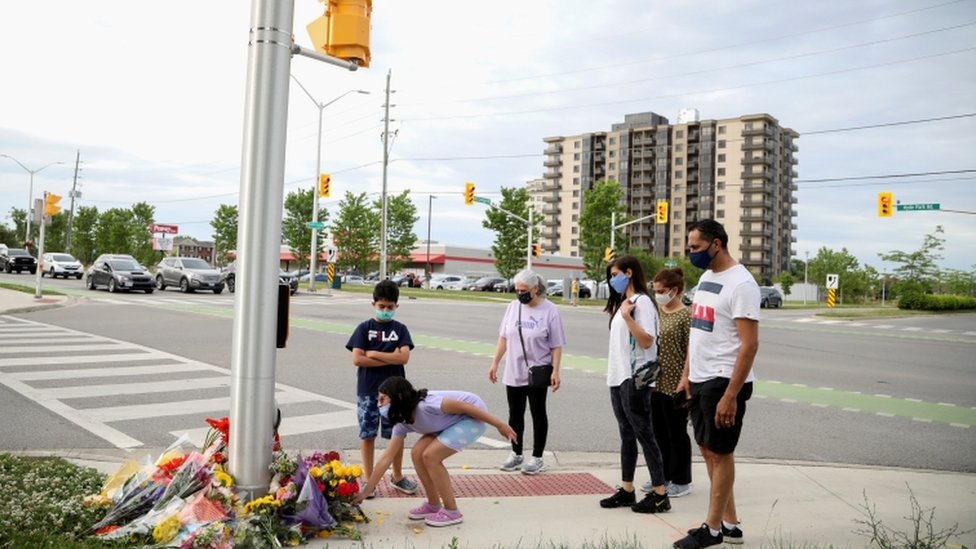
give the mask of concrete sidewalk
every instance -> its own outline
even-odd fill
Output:
[[[406,518],[407,511],[423,501],[416,496],[407,497],[381,486],[380,496],[363,504],[372,522],[360,526],[363,542],[336,539],[316,540],[309,546],[334,548],[569,547],[592,546],[665,548],[703,521],[708,502],[708,482],[704,465],[696,455],[693,492],[688,496],[672,500],[672,511],[659,515],[641,515],[626,509],[601,509],[597,502],[619,484],[619,459],[615,453],[557,452],[545,455],[548,471],[530,480],[517,473],[501,473],[497,468],[509,450],[474,449],[463,452],[447,460],[465,522],[451,527],[433,528]],[[737,465],[736,504],[748,547],[868,547],[869,538],[855,533],[865,518],[865,498],[883,524],[900,532],[911,532],[911,493],[924,509],[935,508],[935,530],[958,524],[963,531],[976,527],[976,475],[873,467],[740,459]],[[20,313],[72,304],[76,300],[68,296],[48,296],[36,300],[32,294],[0,288],[0,314]],[[123,451],[78,451],[58,452],[74,462],[112,474],[129,454]],[[463,488],[479,481],[496,486],[488,494],[464,496]],[[525,496],[515,496],[511,484],[530,483],[547,487]],[[976,532],[951,541],[950,547],[976,546]],[[570,484],[587,478],[588,491],[595,485],[607,493],[583,493]],[[358,449],[342,450],[344,460],[358,461]],[[646,468],[638,468],[636,483],[647,481]]]

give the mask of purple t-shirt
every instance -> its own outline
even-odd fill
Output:
[[[461,391],[429,391],[425,399],[419,402],[416,409],[413,424],[400,423],[394,424],[392,437],[404,438],[409,431],[421,434],[436,434],[469,417],[463,414],[446,414],[441,409],[441,405],[444,398],[449,398],[473,405],[484,410],[488,409],[483,400],[473,393]]]
[[[524,306],[516,300],[510,303],[499,327],[499,336],[506,338],[506,348],[505,369],[502,380],[506,386],[528,386],[528,366],[550,364],[552,360],[552,349],[563,347],[567,343],[560,315],[556,306],[548,300],[543,300],[537,307]],[[522,337],[525,344],[525,353],[520,342],[518,327],[520,308],[521,312]],[[528,365],[525,359],[527,353]]]

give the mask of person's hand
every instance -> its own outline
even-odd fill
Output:
[[[517,442],[517,434],[511,426],[507,424],[503,424],[502,426],[497,427],[499,434],[504,438],[512,442]]]
[[[560,378],[557,370],[554,369],[551,375],[551,385],[553,394],[559,389],[560,385]]]
[[[724,394],[720,400],[716,408],[715,421],[715,425],[719,428],[727,428],[735,425],[735,419],[737,408],[737,401],[735,396]]]
[[[624,298],[619,309],[621,315],[628,317],[631,315],[633,310],[634,310],[635,306],[634,302],[629,299]]]
[[[678,384],[676,388],[676,393],[685,393],[690,399],[690,383],[687,377],[682,377]]]
[[[497,363],[492,363],[489,369],[488,373],[488,377],[489,381],[493,384],[497,382]]]
[[[356,505],[356,506],[360,505],[365,501],[366,497],[366,492],[362,490],[356,494],[352,501],[352,505]],[[365,485],[361,486],[364,490]]]

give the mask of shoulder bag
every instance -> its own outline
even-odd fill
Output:
[[[632,334],[629,334],[629,338],[631,350],[630,357],[633,384],[635,389],[642,390],[656,383],[661,372],[661,366],[658,356],[637,366],[636,361],[636,341]],[[655,333],[654,342],[658,347],[660,353],[660,343],[658,340],[658,326],[659,320],[655,324]],[[632,313],[632,318],[635,318],[635,309]]]
[[[519,303],[518,321],[517,326],[520,340],[523,352],[523,356],[528,370],[528,386],[534,388],[543,388],[551,386],[551,377],[554,369],[552,364],[537,365],[533,366],[529,364],[527,353],[522,333],[521,320],[521,311],[523,306]]]

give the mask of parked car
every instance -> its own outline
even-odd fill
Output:
[[[202,259],[190,257],[166,257],[160,261],[156,268],[155,283],[155,288],[163,292],[169,285],[178,286],[182,293],[191,293],[197,290],[210,290],[216,294],[223,293],[224,283],[221,279],[221,273]]]
[[[460,289],[464,280],[464,277],[457,275],[445,275],[436,275],[431,279],[430,286],[431,289],[441,290],[448,289]]]
[[[279,272],[279,284],[284,284],[289,286],[289,294],[293,296],[296,294],[299,286],[299,278],[292,273],[287,272],[283,271],[283,270]]]
[[[693,300],[696,291],[699,285],[696,285],[691,288],[685,291],[682,295],[682,301],[686,306],[690,306]]]
[[[493,287],[493,291],[497,292],[510,293],[514,293],[515,291],[514,282],[510,280],[503,280],[502,282],[496,283]]]
[[[343,283],[347,285],[365,285],[366,283],[365,279],[362,276],[358,275],[347,274],[347,275],[343,277]]]
[[[572,297],[564,291],[563,281],[547,281],[547,295],[554,296]],[[591,290],[585,285],[581,283],[578,287],[579,299],[585,299],[590,298],[592,294]]]
[[[220,281],[227,288],[230,293],[235,293],[236,289],[236,262],[232,262],[222,271]],[[288,273],[282,270],[279,273],[279,284],[285,284],[289,286],[289,294],[294,296],[298,289],[299,283],[299,278],[292,273]],[[307,274],[305,279],[307,281]]]
[[[141,290],[148,294],[152,294],[155,288],[152,275],[131,256],[107,254],[103,254],[96,259],[86,276],[86,285],[89,290],[96,290],[100,286],[104,286],[111,292]]]
[[[464,288],[465,290],[476,291],[493,291],[495,285],[506,281],[506,279],[499,277],[486,276],[478,279]]]
[[[0,267],[7,273],[15,272],[19,274],[23,271],[26,270],[33,274],[37,273],[37,264],[36,260],[26,249],[10,248],[0,256]]]
[[[760,287],[761,296],[761,300],[760,304],[761,308],[777,307],[776,308],[782,307],[783,301],[782,294],[774,287]]]
[[[64,253],[46,253],[42,255],[41,270],[41,277],[47,274],[53,278],[61,276],[66,279],[72,276],[80,280],[84,274],[81,263],[75,259],[72,255]]]
[[[317,282],[328,283],[328,278],[326,273],[319,272],[315,274],[315,281]],[[303,282],[308,282],[310,278],[310,274],[306,272],[297,279]]]
[[[399,286],[402,287],[413,287],[417,288],[422,287],[422,278],[414,273],[409,272],[393,277],[391,280]]]

